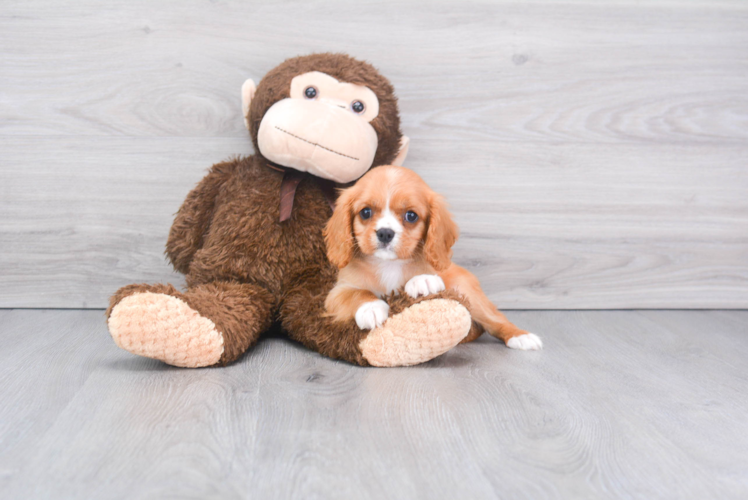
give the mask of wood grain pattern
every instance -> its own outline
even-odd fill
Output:
[[[287,56],[323,50],[344,51],[373,62],[391,79],[399,93],[404,131],[413,139],[408,164],[448,197],[464,234],[456,249],[456,260],[477,272],[491,298],[503,308],[748,307],[748,79],[748,5],[738,2],[563,3],[475,2],[355,2],[235,2],[221,3],[147,2],[70,2],[4,2],[0,19],[0,307],[102,307],[114,289],[129,282],[183,281],[168,268],[162,253],[171,217],[188,191],[211,164],[237,154],[252,153],[240,113],[239,88],[246,77],[257,79]]]
[[[360,368],[326,359],[282,338],[266,339],[237,363],[226,368],[193,370],[171,368],[118,350],[106,333],[101,311],[0,311],[3,345],[0,357],[0,493],[3,498],[484,498],[745,498],[748,492],[748,436],[745,362],[748,351],[748,311],[512,311],[509,319],[542,335],[547,349],[537,352],[513,352],[486,335],[473,344],[461,346],[425,365],[399,369]]]

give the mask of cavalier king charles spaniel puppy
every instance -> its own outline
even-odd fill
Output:
[[[504,341],[508,347],[526,350],[543,348],[539,337],[515,326],[487,299],[474,275],[451,262],[451,248],[458,238],[458,228],[453,221],[442,196],[437,194],[413,171],[398,166],[383,166],[372,169],[353,186],[341,192],[333,214],[324,231],[329,261],[339,268],[338,282],[326,298],[327,313],[337,321],[354,319],[361,329],[371,329],[381,326],[389,316],[389,305],[380,298],[404,286],[405,292],[413,298],[437,293],[448,288],[455,289],[467,298],[474,325],[464,342],[474,340],[484,331]]]

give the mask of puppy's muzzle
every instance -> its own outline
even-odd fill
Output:
[[[395,235],[395,231],[389,228],[382,228],[378,230],[377,229],[376,234],[377,238],[381,245],[384,246],[390,243],[393,239]]]

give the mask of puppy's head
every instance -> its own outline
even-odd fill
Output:
[[[417,174],[405,168],[392,166],[383,166],[371,170],[352,187],[342,192],[333,215],[324,231],[329,260],[339,268],[345,267],[353,257],[356,250],[363,254],[384,260],[411,259],[420,253],[436,271],[445,269],[450,265],[451,249],[458,236],[458,230],[448,211],[443,197],[433,192]]]

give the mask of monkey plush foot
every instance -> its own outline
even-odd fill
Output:
[[[438,298],[417,303],[390,317],[382,326],[371,331],[359,344],[362,354],[371,365],[385,367],[415,365],[432,359],[444,353],[459,343],[471,331],[472,320],[469,311],[456,300]]]
[[[181,367],[202,367],[214,365],[219,361],[224,351],[224,339],[212,321],[202,316],[180,299],[171,295],[151,292],[140,292],[125,297],[113,306],[110,312],[108,323],[110,334],[119,347],[134,354],[160,360],[171,365]]]

